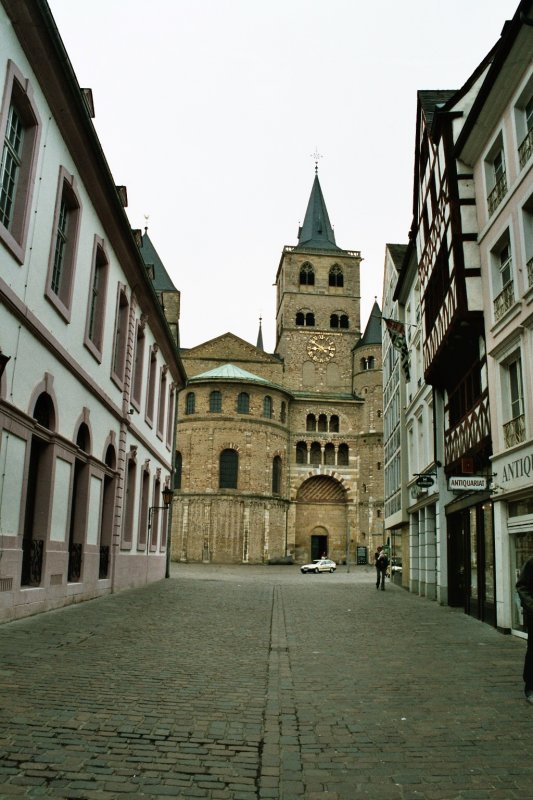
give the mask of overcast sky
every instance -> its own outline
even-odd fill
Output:
[[[338,246],[362,251],[362,326],[366,324],[376,295],[381,306],[385,243],[406,242],[411,216],[416,89],[459,89],[498,38],[504,22],[514,14],[519,0],[206,0],[48,0],[81,87],[92,87],[96,112],[95,125],[116,183],[127,185],[131,226],[145,228],[181,295],[181,345],[188,348],[229,331],[255,344],[261,315],[265,350],[272,351],[275,345],[275,277],[283,246],[296,244],[298,228],[304,216],[314,176],[313,152],[319,148],[319,176]]]

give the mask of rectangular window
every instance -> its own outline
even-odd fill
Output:
[[[506,195],[508,190],[507,184],[505,159],[501,134],[498,138],[485,162],[485,168],[487,187],[487,200],[489,216],[492,216]]]
[[[95,235],[93,247],[91,274],[89,284],[89,293],[86,326],[84,343],[97,360],[101,361],[102,356],[105,314],[107,294],[108,266],[108,259],[104,247],[103,240]]]
[[[59,177],[59,181],[48,270],[46,295],[66,320],[70,321],[78,235],[81,213],[75,178],[61,166]]]
[[[507,418],[507,422],[504,423],[503,428],[505,446],[508,448],[525,441],[525,429],[524,400],[522,374],[521,359],[520,355],[510,356],[510,358],[505,365],[506,376],[505,374],[506,381],[504,385],[504,419]]]
[[[112,371],[111,375],[113,380],[122,388],[124,377],[126,358],[126,351],[128,334],[129,314],[129,305],[124,285],[119,285],[119,290],[116,315],[114,345]]]
[[[160,379],[158,413],[157,426],[157,434],[162,440],[164,432],[165,412],[167,396],[167,372],[168,368],[165,364],[161,370]]]
[[[494,298],[494,317],[496,322],[501,319],[514,303],[514,294],[513,271],[512,255],[509,237],[509,232],[507,231],[492,252],[493,270]]]
[[[522,169],[529,161],[533,153],[533,95],[529,93],[529,99],[523,98],[522,103],[517,110],[517,133],[519,137],[519,145],[518,149],[520,169]],[[531,87],[528,91],[531,92]]]
[[[3,101],[0,111],[0,141],[2,148],[0,163],[0,240],[12,253],[19,263],[23,264],[37,159],[40,122],[30,85],[13,63],[9,60]]]
[[[156,380],[157,358],[157,346],[155,345],[151,348],[149,368],[147,392],[146,412],[145,417],[148,424],[152,425],[154,417],[155,388]]]
[[[140,321],[137,321],[136,341],[133,370],[132,395],[132,402],[136,409],[140,409],[142,389],[143,371],[145,344],[144,324]]]
[[[166,445],[170,450],[172,443],[172,438],[174,422],[175,400],[175,389],[174,384],[171,384],[169,391],[167,417]]]

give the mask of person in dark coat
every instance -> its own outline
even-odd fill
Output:
[[[528,632],[528,641],[523,671],[524,687],[526,699],[529,703],[533,704],[533,556],[524,564],[519,577],[516,586],[523,608],[525,621]]]
[[[381,589],[385,591],[385,577],[387,568],[389,563],[387,555],[382,546],[379,546],[375,555],[376,575],[377,580],[376,584],[376,588],[379,589],[381,584]]]

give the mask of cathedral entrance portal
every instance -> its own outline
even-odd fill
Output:
[[[347,494],[345,488],[336,478],[326,475],[316,475],[305,481],[299,489],[296,498],[295,547],[295,558],[298,563],[306,563],[325,554],[341,564],[345,559],[347,522]]]

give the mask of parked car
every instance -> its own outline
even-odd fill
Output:
[[[324,558],[319,559],[315,559],[311,564],[302,565],[300,569],[303,574],[310,572],[318,573],[321,572],[328,572],[333,573],[336,569],[336,562],[330,559]]]

